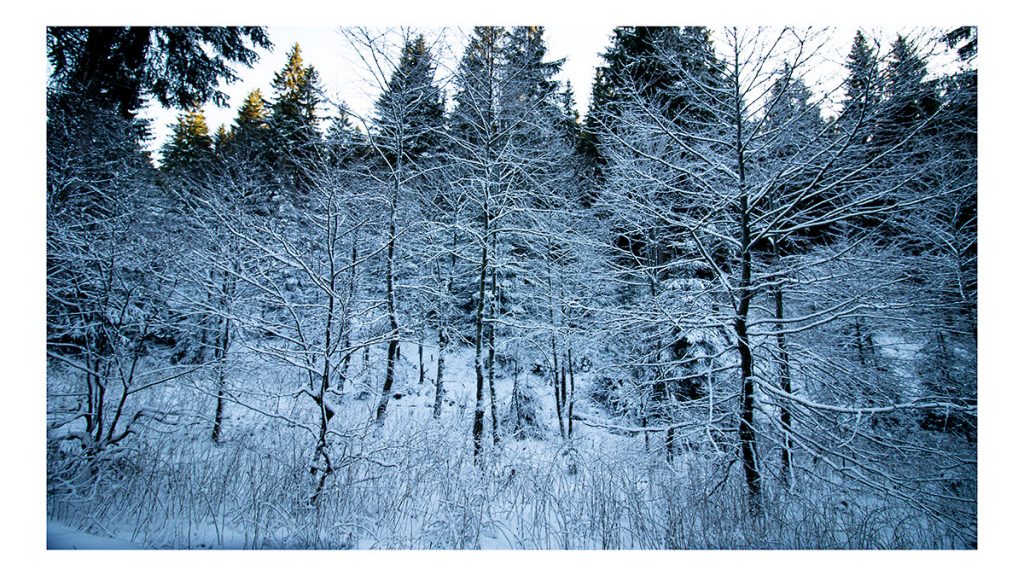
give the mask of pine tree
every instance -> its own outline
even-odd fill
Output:
[[[404,44],[398,64],[388,81],[387,86],[375,105],[376,117],[374,125],[380,135],[379,140],[390,147],[387,151],[388,161],[394,163],[400,154],[405,162],[415,162],[425,154],[439,151],[444,121],[444,104],[441,92],[434,79],[435,66],[423,36],[419,35],[414,39],[407,39]]]
[[[857,131],[860,135],[859,142],[869,141],[874,130],[874,116],[882,100],[882,88],[878,50],[862,31],[858,30],[856,34],[846,62],[847,78],[845,84],[846,92],[842,104],[842,126],[848,131]]]
[[[580,150],[582,134],[582,128],[580,115],[578,111],[573,88],[571,82],[567,81],[565,88],[559,95],[561,114],[561,118],[559,124],[562,128],[565,136],[573,145],[573,149]]]
[[[768,96],[770,101],[765,118],[766,131],[777,135],[766,140],[755,160],[762,166],[782,165],[795,167],[774,183],[772,197],[764,210],[770,212],[783,203],[792,202],[792,212],[802,220],[822,217],[835,207],[833,199],[827,196],[810,192],[817,173],[822,167],[822,161],[813,156],[816,146],[829,137],[820,107],[814,100],[811,92],[802,79],[794,75],[791,65],[786,64],[779,72]],[[836,232],[826,225],[819,228],[803,228],[799,234],[771,239],[770,251],[777,250],[784,255],[808,243],[826,241]],[[782,221],[774,225],[785,225]]]
[[[882,74],[884,105],[881,110],[877,128],[876,148],[881,149],[898,144],[901,139],[907,137],[933,114],[939,106],[935,83],[926,80],[927,70],[925,60],[919,55],[914,43],[899,34],[894,42],[885,68]]]
[[[177,123],[170,138],[162,150],[163,157],[162,168],[166,171],[194,171],[206,168],[213,159],[214,141],[210,134],[204,114],[201,109],[193,109],[179,115]]]
[[[210,101],[225,106],[228,97],[219,89],[219,82],[232,83],[238,79],[232,64],[250,66],[259,58],[254,48],[268,49],[272,46],[263,27],[104,27],[74,28],[49,27],[47,31],[47,52],[52,67],[51,86],[64,96],[84,98],[101,105],[112,105],[124,118],[133,118],[146,96],[152,96],[165,107],[192,108]]]
[[[318,71],[311,65],[304,65],[300,47],[297,42],[287,54],[288,61],[283,69],[276,73],[273,82],[274,97],[267,123],[270,130],[273,152],[276,156],[274,163],[283,186],[295,194],[293,200],[301,198],[309,183],[303,174],[303,163],[316,156],[321,141],[319,108],[323,100]]]
[[[349,113],[344,105],[340,105],[335,116],[331,120],[326,133],[325,142],[331,162],[337,165],[351,165],[356,162],[369,158],[371,153],[366,136],[355,126]]]
[[[547,50],[543,27],[535,26],[522,26],[512,28],[507,37],[507,43],[503,50],[505,64],[508,71],[504,90],[520,101],[532,106],[547,107],[550,112],[556,106],[559,84],[554,78],[562,69],[565,60],[546,61]]]
[[[259,89],[255,89],[248,93],[237,113],[229,133],[229,137],[225,142],[222,150],[218,147],[218,156],[231,157],[233,163],[243,162],[252,164],[254,168],[262,170],[268,178],[275,155],[271,130],[268,124],[269,112],[267,103]]]
[[[215,155],[218,159],[222,159],[226,150],[230,145],[233,135],[224,124],[220,124],[214,134],[213,139],[213,147]]]
[[[261,133],[267,130],[269,113],[267,109],[267,103],[259,89],[255,89],[248,93],[238,113],[234,122],[233,132],[238,140],[258,139],[262,137]]]
[[[680,83],[702,81],[705,73],[713,69],[714,55],[708,30],[700,27],[642,27],[619,27],[614,30],[611,46],[601,55],[605,64],[597,69],[591,93],[591,102],[584,129],[585,148],[595,163],[596,174],[600,178],[605,160],[600,150],[602,130],[616,130],[616,125],[623,112],[623,105],[635,96],[657,108],[665,108],[667,117],[673,118],[683,113],[686,103],[678,88]],[[704,108],[690,105],[691,114]]]
[[[314,67],[305,65],[302,57],[300,44],[295,43],[287,55],[288,60],[283,69],[276,73],[272,83],[275,94],[273,110],[277,122],[292,121],[299,125],[314,125],[317,119],[317,107],[320,103],[321,93],[318,74]]]
[[[955,288],[952,292],[960,297],[962,304],[959,319],[967,324],[967,330],[977,339],[977,193],[978,172],[977,151],[978,120],[977,115],[978,75],[974,62],[977,51],[977,29],[973,27],[960,27],[948,33],[945,38],[948,45],[957,51],[961,67],[959,71],[944,79],[942,86],[946,104],[939,118],[936,132],[941,136],[950,159],[944,164],[950,168],[947,180],[956,192],[950,195],[951,200],[943,212],[953,241],[945,244],[953,247],[953,259],[956,263],[956,280],[949,283]]]

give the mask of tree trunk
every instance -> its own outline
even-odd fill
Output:
[[[569,381],[568,409],[567,414],[567,431],[568,437],[571,441],[573,434],[573,422],[574,400],[575,381],[574,380],[574,368],[572,356],[572,348],[570,347],[568,351]]]
[[[226,387],[226,368],[227,356],[230,344],[230,318],[225,317],[222,322],[222,326],[215,340],[214,356],[217,366],[217,390],[214,423],[211,438],[214,443],[220,442],[223,423],[223,416]],[[227,312],[233,297],[235,282],[232,275],[225,273],[220,288],[221,295],[219,304],[223,312]],[[235,273],[238,274],[238,264],[235,263]]]
[[[345,383],[348,378],[348,373],[351,362],[352,354],[350,350],[352,343],[352,331],[351,308],[355,293],[356,285],[356,267],[358,256],[358,231],[353,236],[352,245],[347,300],[342,312],[343,343],[342,348],[345,352],[338,370],[338,393],[343,392]]]
[[[214,423],[211,438],[214,443],[220,442],[222,428],[224,405],[224,398],[226,391],[226,359],[229,340],[230,320],[225,318],[222,332],[215,352],[217,356],[217,374],[218,380]]]
[[[438,332],[438,348],[437,371],[435,386],[435,397],[433,409],[433,416],[436,420],[440,418],[444,399],[444,383],[445,355],[447,344],[447,337],[443,326]]]
[[[476,397],[472,430],[474,463],[479,463],[482,452],[482,443],[485,407],[484,402],[483,340],[484,306],[486,299],[486,286],[488,266],[490,226],[488,208],[488,192],[485,188],[483,207],[483,240],[481,244],[481,257],[477,307],[475,322],[475,350],[474,363],[476,379]]]
[[[653,344],[653,368],[654,372],[652,417],[656,424],[671,424],[668,414],[669,395],[662,363],[662,354],[663,342],[659,335]],[[657,247],[653,247],[648,251],[647,260],[651,270],[651,275],[649,283],[649,288],[652,304],[657,302],[659,290],[659,267],[662,263],[660,252]],[[668,463],[672,462],[674,454],[674,432],[673,428],[667,428],[665,438],[665,456]]]
[[[784,319],[784,308],[783,291],[781,287],[777,287],[775,291],[775,305],[776,319],[781,322],[776,327],[779,331],[776,336],[779,353],[780,387],[786,394],[792,394],[790,364],[786,339],[781,321]],[[782,464],[781,476],[784,483],[788,486],[790,482],[790,478],[792,459],[792,440],[791,436],[792,418],[788,398],[781,401],[780,416],[783,432],[785,436],[781,460]]]
[[[389,233],[386,260],[386,297],[390,334],[387,351],[386,372],[381,396],[376,415],[376,421],[377,425],[383,425],[394,381],[395,369],[399,343],[399,331],[395,300],[395,246],[398,185],[395,182],[390,203]]]
[[[95,379],[97,386],[95,418],[95,432],[94,441],[98,444],[102,438],[104,430],[104,411],[106,391],[106,373],[103,378],[97,377]],[[101,361],[97,353],[94,370],[96,374],[100,374]]]
[[[524,436],[524,432],[522,424],[521,402],[519,386],[519,368],[518,359],[516,358],[513,365],[513,369],[512,408],[512,412],[514,416],[514,425],[512,434],[514,439],[522,440]]]
[[[423,386],[425,379],[424,353],[423,355],[424,348],[421,340],[418,344],[418,363],[419,369],[418,384],[419,388]]]
[[[382,395],[376,413],[376,421],[377,425],[383,425],[394,381],[397,344],[397,340],[393,339],[388,343],[387,356],[386,373],[382,391]]]
[[[779,356],[779,388],[789,395],[792,391],[790,363],[786,338],[784,331],[784,295],[781,283],[777,283],[774,288],[776,328],[776,340]],[[780,400],[780,419],[784,435],[781,459],[781,476],[783,484],[787,487],[791,485],[793,441],[791,435],[792,418],[790,409],[789,398]],[[772,241],[772,270],[781,270],[780,249],[780,238],[774,237]],[[774,212],[776,208],[774,195],[769,195],[769,210]],[[776,282],[782,282],[778,278]]]
[[[448,304],[444,303],[439,314],[441,321],[438,330],[438,346],[437,375],[435,385],[435,398],[433,416],[436,419],[440,418],[444,399],[444,387],[445,353],[448,341],[446,329],[447,308]],[[456,255],[458,243],[457,217],[453,213],[452,220],[452,243],[449,268],[445,284],[445,298],[450,298],[452,293],[453,277],[456,264]]]
[[[741,107],[743,100],[740,90],[740,82],[738,76],[734,81],[734,118],[736,130],[736,146],[741,238],[740,243],[741,273],[735,323],[735,331],[741,367],[741,410],[739,426],[739,435],[745,479],[752,511],[756,514],[760,514],[761,480],[757,462],[757,448],[754,424],[754,400],[753,359],[747,329],[747,321],[752,294],[751,279],[750,213],[749,196],[745,179],[745,153],[743,139],[743,128],[744,122]],[[739,49],[734,52],[734,70],[740,70]]]
[[[310,499],[310,504],[315,506],[318,502],[327,478],[334,472],[328,448],[327,435],[330,420],[334,414],[327,405],[324,393],[326,389],[322,388],[319,395],[313,397],[319,408],[320,417],[318,438],[313,463],[310,468],[310,472],[314,479],[316,485]]]
[[[734,324],[740,361],[742,386],[741,395],[741,410],[739,426],[739,434],[745,478],[752,507],[756,511],[760,510],[760,487],[761,481],[756,459],[756,436],[753,424],[754,412],[753,359],[748,339],[746,321],[750,300],[749,288],[742,287],[738,314]],[[743,269],[749,271],[749,256],[746,255]],[[749,277],[744,272],[743,277]]]
[[[563,440],[566,439],[566,432],[562,418],[563,410],[561,400],[561,395],[558,370],[559,368],[555,337],[551,336],[552,359],[553,363],[552,368],[552,378],[553,388],[556,404],[556,416],[558,423],[560,434]]]
[[[490,400],[490,407],[492,430],[492,444],[498,445],[500,440],[494,383],[495,339],[495,325],[493,321],[488,325],[488,357],[487,362],[488,372],[487,376],[488,384],[488,392]],[[496,293],[496,270],[492,267],[491,280],[491,292],[490,305],[492,318],[497,318]]]

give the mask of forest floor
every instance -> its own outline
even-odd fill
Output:
[[[587,398],[594,372],[577,372],[573,440],[565,441],[558,430],[551,382],[541,371],[521,366],[517,383],[529,391],[535,426],[522,440],[507,437],[514,374],[496,370],[495,393],[502,437],[493,445],[489,412],[485,421],[482,461],[473,463],[471,429],[476,390],[472,349],[454,348],[447,356],[445,403],[440,420],[432,417],[437,348],[424,346],[425,380],[420,386],[416,344],[405,341],[385,425],[374,424],[383,366],[382,351],[372,353],[366,366],[359,357],[344,391],[332,397],[331,448],[334,468],[315,507],[309,504],[316,482],[309,469],[315,443],[317,409],[307,395],[296,393],[304,379],[296,371],[272,367],[253,354],[237,351],[229,385],[237,402],[228,402],[221,444],[210,442],[213,380],[208,374],[154,390],[146,400],[151,405],[190,416],[172,424],[156,424],[141,430],[130,446],[113,455],[93,474],[64,475],[64,484],[50,483],[47,502],[48,548],[200,548],[461,549],[868,548],[951,547],[944,535],[910,508],[830,482],[806,486],[802,492],[776,492],[766,483],[766,519],[750,518],[741,471],[727,437],[720,446],[700,425],[677,437],[679,452],[671,464],[664,459],[664,434],[638,432]],[[74,385],[59,372],[48,375],[51,393]],[[69,451],[48,454],[48,467],[60,467]],[[64,397],[53,393],[49,407],[52,414]]]

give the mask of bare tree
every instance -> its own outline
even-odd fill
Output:
[[[730,369],[739,368],[738,443],[751,509],[761,510],[766,468],[759,436],[779,434],[784,478],[790,476],[795,446],[836,465],[835,473],[847,472],[827,451],[844,452],[838,442],[812,445],[796,429],[809,430],[838,439],[823,420],[825,413],[840,414],[924,410],[932,401],[921,397],[882,399],[884,376],[864,373],[848,383],[864,382],[872,407],[843,407],[806,400],[825,412],[810,413],[796,400],[803,394],[824,393],[822,376],[808,364],[827,356],[821,349],[809,353],[803,340],[798,353],[789,342],[798,335],[822,334],[851,319],[863,323],[904,308],[906,299],[895,297],[909,267],[920,263],[899,250],[886,252],[885,221],[907,214],[945,192],[917,185],[942,157],[911,153],[916,137],[935,121],[937,113],[925,114],[902,134],[882,145],[863,135],[891,98],[869,108],[850,109],[827,122],[822,120],[818,103],[834,97],[842,84],[815,85],[812,93],[800,81],[828,36],[819,32],[788,29],[774,30],[728,29],[720,33],[717,57],[704,68],[692,68],[667,45],[661,56],[682,80],[672,89],[701,114],[688,117],[670,114],[667,104],[642,98],[637,86],[617,128],[607,130],[605,153],[610,158],[609,205],[650,219],[634,229],[665,229],[663,237],[638,236],[645,251],[671,246],[667,259],[651,258],[645,265],[679,270],[698,262],[709,278],[698,290],[711,296],[709,307],[659,310],[658,324],[706,331],[729,326]],[[883,463],[863,451],[841,461],[860,465],[850,476],[877,491],[887,484]],[[680,366],[680,361],[667,363],[654,352],[656,396],[660,396],[658,366]],[[973,411],[969,398],[943,405],[954,411]],[[879,249],[891,256],[886,266],[867,266]],[[877,283],[852,272],[857,265],[875,275]],[[773,410],[761,421],[758,397]],[[924,492],[928,481],[912,476],[906,478]],[[839,282],[834,271],[842,267],[851,283]],[[886,491],[911,501],[914,497],[890,487]],[[772,307],[760,305],[761,295],[770,295]],[[960,467],[967,462],[951,454],[952,465]],[[774,363],[777,381],[765,378]],[[656,340],[651,345],[656,352],[666,346]],[[928,503],[921,510],[939,515]],[[795,302],[785,307],[787,292]],[[956,500],[945,496],[931,502]]]
[[[166,233],[173,232],[173,218],[163,219],[156,205],[157,196],[152,171],[134,141],[137,126],[110,111],[88,105],[72,110],[68,101],[51,99],[48,119],[47,238],[47,352],[50,376],[57,379],[57,374],[81,377],[83,386],[71,396],[75,405],[53,410],[48,426],[50,446],[59,451],[64,440],[76,441],[87,462],[93,463],[127,439],[144,420],[174,422],[181,414],[151,407],[146,393],[194,371],[195,367],[172,365],[168,358],[173,335],[170,302],[174,284],[166,273],[176,259],[176,244],[164,242]],[[51,463],[75,466],[80,460],[67,456]],[[83,429],[75,424],[83,419]]]

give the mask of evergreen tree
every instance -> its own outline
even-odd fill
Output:
[[[841,126],[848,131],[855,131],[861,135],[856,139],[862,143],[869,141],[874,129],[874,116],[882,100],[882,86],[877,45],[873,44],[862,31],[857,30],[846,63],[847,77],[845,83],[845,94],[842,104]]]
[[[265,138],[269,113],[267,109],[267,103],[259,89],[255,89],[248,93],[234,121],[233,132],[237,141],[258,140]]]
[[[880,112],[876,134],[875,148],[882,149],[898,144],[901,139],[907,137],[933,114],[937,109],[939,104],[934,82],[926,80],[927,70],[925,60],[919,55],[914,43],[899,34],[894,42],[885,68],[882,75],[884,86],[883,90],[884,104]]]
[[[163,158],[162,167],[167,172],[188,170],[195,171],[208,167],[213,158],[214,146],[214,141],[210,134],[204,114],[201,109],[193,109],[179,115],[169,140],[162,149]]]
[[[963,62],[969,62],[973,60],[977,53],[978,43],[977,32],[977,28],[972,26],[960,26],[950,31],[943,36],[943,41],[951,48],[955,49],[959,58]]]
[[[600,149],[602,131],[615,129],[624,111],[622,106],[636,97],[656,108],[664,108],[667,117],[674,118],[683,114],[692,115],[708,108],[694,103],[687,105],[686,90],[680,90],[680,84],[704,81],[704,76],[717,69],[708,29],[700,27],[619,27],[614,30],[611,45],[601,56],[605,63],[597,69],[592,89],[590,107],[584,129],[584,148],[595,162],[596,173],[600,178],[605,161]],[[692,92],[688,92],[691,99],[696,95]]]
[[[874,84],[875,88],[851,104],[857,116],[861,116],[860,106],[864,106],[863,116],[870,120],[862,123],[867,130],[854,137],[851,158],[858,162],[869,161],[867,169],[850,181],[851,187],[860,186],[872,179],[904,180],[906,184],[900,187],[902,197],[880,197],[869,203],[867,212],[877,212],[883,208],[905,201],[914,201],[937,183],[936,174],[926,169],[939,155],[933,143],[937,137],[938,124],[933,117],[940,106],[936,82],[927,78],[927,68],[914,43],[902,35],[898,35]],[[869,213],[850,221],[852,233],[881,227],[872,233],[895,242],[899,238],[903,248],[910,248],[905,238],[901,238],[894,228],[899,225],[890,218],[882,218]],[[861,85],[867,79],[859,78],[859,68],[851,57],[849,86]],[[855,38],[855,53],[861,53]]]
[[[340,105],[335,116],[331,120],[326,133],[325,142],[331,161],[337,165],[350,165],[361,160],[369,158],[371,154],[366,137],[354,124],[348,111],[344,105]]]
[[[505,65],[507,69],[504,91],[514,95],[515,99],[533,106],[547,108],[547,114],[557,108],[557,91],[560,85],[554,78],[562,69],[565,60],[546,61],[547,50],[543,27],[535,26],[521,26],[512,28],[507,37],[507,42],[503,50]]]
[[[258,212],[267,211],[269,201],[274,197],[275,161],[279,158],[274,148],[274,142],[268,122],[269,114],[268,106],[258,88],[248,93],[237,113],[230,128],[222,127],[214,137],[214,148],[217,161],[217,177],[223,185],[234,188],[233,201],[244,201],[252,209]]]
[[[946,104],[938,120],[937,134],[941,135],[949,159],[943,164],[949,169],[943,180],[949,183],[953,191],[943,211],[953,241],[945,244],[953,247],[957,280],[949,283],[951,290],[962,302],[960,320],[967,323],[969,332],[977,339],[977,184],[978,180],[977,143],[978,128],[977,115],[978,76],[974,61],[977,51],[977,29],[973,27],[959,27],[946,35],[946,42],[957,51],[962,68],[944,80],[942,86]]]
[[[755,158],[757,168],[766,169],[781,165],[793,167],[772,183],[769,201],[763,208],[769,213],[786,203],[792,203],[791,212],[787,219],[806,221],[823,216],[836,206],[831,196],[813,193],[815,178],[823,166],[823,160],[814,154],[829,136],[820,107],[813,99],[811,92],[802,79],[793,75],[792,67],[787,63],[779,73],[769,94],[770,104],[767,108],[765,120],[766,133],[771,134],[759,148],[759,153]],[[819,227],[802,228],[799,234],[769,239],[770,246],[762,247],[768,250],[775,250],[784,255],[795,249],[798,244],[826,239],[834,232],[828,224]],[[775,226],[786,227],[784,222],[774,222]]]
[[[211,100],[218,105],[225,105],[228,97],[218,88],[219,82],[232,83],[238,79],[232,64],[251,65],[259,58],[254,48],[268,49],[272,46],[263,27],[100,27],[78,28],[50,27],[47,31],[47,50],[53,72],[50,78],[51,87],[65,97],[79,97],[116,108],[123,117],[132,118],[147,96],[152,96],[165,107],[189,108],[199,106]]]
[[[217,159],[222,159],[227,149],[230,145],[233,135],[224,124],[220,124],[214,134],[213,139],[213,148]]]
[[[391,76],[383,93],[375,104],[376,117],[374,125],[379,134],[378,140],[388,146],[386,154],[388,162],[395,163],[401,155],[404,162],[415,162],[428,152],[435,152],[439,150],[444,122],[444,103],[440,88],[434,82],[435,67],[423,36],[419,35],[414,39],[407,39],[404,44],[398,64]]]
[[[321,141],[319,108],[323,100],[318,71],[311,65],[304,65],[300,46],[297,42],[288,53],[286,66],[275,74],[273,82],[274,99],[267,122],[272,140],[272,148],[275,155],[274,164],[281,185],[298,195],[292,198],[298,200],[309,184],[303,173],[303,164],[316,156]]]
[[[559,123],[563,130],[565,136],[573,145],[574,149],[581,150],[583,129],[581,123],[581,118],[577,108],[574,91],[571,82],[567,81],[565,88],[559,96],[561,113],[561,119]]]
[[[233,163],[247,163],[253,169],[263,174],[262,178],[269,182],[275,157],[274,142],[268,121],[269,117],[268,105],[259,89],[254,89],[248,93],[237,113],[227,138],[222,147],[218,147],[218,156],[227,159]]]

